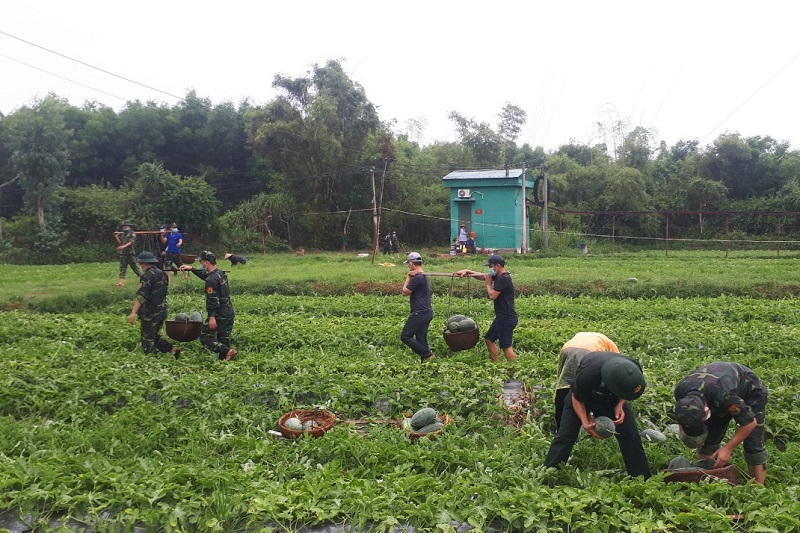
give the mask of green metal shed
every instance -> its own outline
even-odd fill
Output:
[[[527,213],[523,220],[523,214],[526,204],[522,191],[524,172],[526,196],[530,195],[535,179],[530,169],[519,168],[506,170],[466,170],[454,171],[442,178],[445,186],[450,188],[451,240],[457,237],[461,223],[465,224],[468,232],[475,232],[476,246],[481,248],[522,250],[522,234],[528,235],[529,227]]]

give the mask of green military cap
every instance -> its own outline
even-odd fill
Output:
[[[158,263],[158,260],[153,253],[147,251],[143,251],[138,255],[137,260],[138,263],[146,263],[153,264]]]

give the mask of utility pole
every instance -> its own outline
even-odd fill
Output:
[[[546,163],[543,167],[542,192],[542,221],[543,243],[543,248],[546,252],[549,248],[549,237],[548,214],[548,180],[547,167]]]
[[[522,213],[521,253],[523,254],[527,253],[528,246],[527,243],[527,207],[526,184],[526,164],[523,164],[522,175],[521,197]]]
[[[374,166],[371,169],[371,181],[373,197],[372,198],[372,207],[374,231],[374,236],[372,260],[372,264],[374,264],[377,252],[379,239],[378,217],[375,178],[375,171]]]

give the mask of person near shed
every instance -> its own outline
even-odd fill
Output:
[[[591,352],[611,352],[620,353],[617,345],[604,334],[595,332],[578,332],[561,347],[558,364],[558,376],[556,384],[554,411],[556,432],[559,428],[565,398],[569,392],[571,383],[574,379],[577,369],[582,359]]]
[[[128,320],[129,324],[134,325],[138,316],[140,323],[141,344],[145,354],[158,352],[165,353],[172,353],[177,359],[180,355],[180,348],[175,346],[159,333],[168,315],[167,305],[166,301],[169,283],[169,278],[163,271],[157,267],[158,260],[152,252],[144,251],[139,254],[137,261],[143,271],[140,277],[140,282]]]
[[[579,364],[565,401],[559,428],[550,447],[544,463],[545,467],[556,467],[568,460],[582,428],[592,437],[603,438],[595,431],[595,417],[605,416],[613,420],[616,430],[616,436],[628,475],[649,478],[651,473],[635,418],[627,402],[639,398],[645,389],[646,384],[639,362],[615,352],[604,351],[587,353]]]
[[[399,238],[394,230],[391,232],[390,243],[391,253],[398,253],[399,251],[399,244],[400,246]]]
[[[230,261],[232,266],[243,265],[247,263],[247,259],[241,255],[229,253],[225,253],[223,258]]]
[[[675,387],[675,417],[679,425],[679,436],[687,446],[698,449],[698,459],[715,459],[715,469],[726,465],[734,449],[741,444],[750,475],[756,483],[764,485],[766,476],[766,466],[769,454],[765,446],[764,426],[768,393],[767,388],[753,370],[741,364],[730,362],[713,362],[698,368],[682,379]],[[739,427],[725,445],[721,444],[731,420],[735,421]]]
[[[135,251],[134,247],[136,237],[133,225],[129,220],[122,221],[122,231],[113,233],[117,244],[116,248],[119,252],[119,281],[113,284],[115,286],[124,286],[128,266],[137,276],[141,276],[142,272],[135,259]]]
[[[423,260],[420,254],[416,252],[410,252],[404,262],[409,268],[402,287],[402,295],[409,296],[410,306],[410,313],[400,334],[400,339],[419,356],[422,363],[436,358],[429,346],[427,338],[430,324],[434,316],[431,301],[431,291],[429,281],[422,268]]]
[[[488,296],[494,303],[495,318],[484,336],[484,339],[492,361],[498,362],[500,350],[502,350],[506,361],[517,359],[513,347],[513,333],[518,323],[518,317],[515,307],[515,297],[514,288],[510,273],[505,268],[505,259],[498,255],[492,255],[484,265],[490,267],[486,274],[466,269],[455,272],[459,276],[472,276],[485,282]]]
[[[173,223],[170,227],[168,232],[161,234],[161,242],[166,245],[164,259],[164,269],[180,269],[183,263],[181,259],[181,247],[183,244],[183,236],[180,232],[177,223]],[[184,274],[184,278],[188,280],[188,274]]]
[[[465,224],[461,224],[459,231],[458,240],[458,253],[467,253],[467,245],[469,238],[468,232]]]
[[[220,360],[230,361],[238,355],[237,351],[230,347],[231,341],[231,336],[235,320],[235,314],[230,295],[230,290],[227,276],[225,272],[217,267],[217,261],[216,256],[213,252],[204,250],[200,253],[199,260],[202,269],[194,269],[189,265],[182,265],[179,270],[186,271],[191,270],[196,276],[205,281],[206,308],[207,318],[202,327],[200,338],[201,343],[210,350],[218,354]]]

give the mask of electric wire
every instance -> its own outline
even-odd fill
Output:
[[[89,89],[123,101],[127,101],[126,99],[108,92],[60,75],[24,62],[1,53],[0,56],[28,67],[45,73]]]
[[[151,86],[145,84],[120,75],[71,57],[60,53],[43,46],[31,42],[1,30],[0,33],[4,35],[53,54],[106,74],[134,84],[180,100],[183,98],[181,97]]]
[[[701,144],[714,132],[718,129],[743,107],[757,94],[781,73],[800,56],[800,51],[799,51],[790,59],[768,79],[763,83],[749,96],[738,106],[730,113],[718,124],[707,133],[699,142]]]

